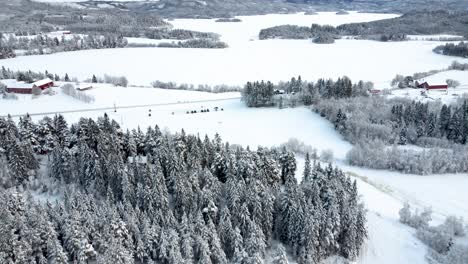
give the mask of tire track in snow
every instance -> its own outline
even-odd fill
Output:
[[[201,100],[191,101],[162,103],[150,104],[135,105],[119,106],[106,107],[92,108],[81,109],[69,110],[58,111],[44,112],[29,113],[21,114],[9,115],[12,117],[21,117],[27,114],[31,116],[43,116],[61,114],[87,112],[101,111],[121,109],[131,109],[135,108],[154,107],[158,107],[175,105],[179,105],[199,103],[236,100],[241,99],[241,97],[232,97],[228,98],[216,99]],[[8,117],[8,115],[0,115],[0,117]]]

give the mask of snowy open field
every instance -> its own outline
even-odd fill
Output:
[[[59,90],[57,95],[31,99],[31,95],[20,96],[18,101],[0,100],[0,115],[66,111],[90,108],[166,103],[177,103],[173,105],[122,109],[69,113],[63,114],[69,122],[76,122],[81,117],[97,117],[107,113],[126,128],[146,127],[155,124],[172,131],[183,129],[189,133],[209,134],[219,133],[223,139],[231,143],[254,147],[278,145],[293,137],[320,150],[333,150],[337,164],[358,179],[360,193],[368,208],[369,240],[357,263],[365,264],[426,263],[424,256],[426,249],[413,235],[415,230],[398,223],[398,211],[406,200],[417,206],[432,206],[437,220],[444,216],[452,214],[468,218],[468,175],[432,175],[428,176],[404,175],[394,172],[370,170],[348,166],[342,162],[351,145],[343,140],[330,123],[306,108],[284,109],[258,109],[246,108],[237,98],[239,93],[217,94],[183,91],[174,91],[146,88],[120,88],[99,85],[96,89],[85,92],[94,96],[96,100],[91,104],[86,104],[61,94]],[[454,58],[435,54],[431,50],[440,43],[429,41],[415,41],[390,43],[356,40],[340,40],[331,45],[317,45],[304,40],[276,40],[258,41],[256,36],[261,28],[283,24],[309,25],[315,23],[336,25],[347,22],[358,22],[391,17],[395,15],[361,14],[355,13],[345,16],[337,16],[331,13],[322,13],[318,15],[275,15],[248,17],[241,17],[242,23],[216,23],[212,20],[173,20],[176,27],[220,33],[231,48],[220,50],[142,48],[74,52],[40,56],[21,57],[9,60],[1,60],[0,64],[13,69],[47,70],[85,79],[98,74],[126,75],[132,84],[147,84],[154,80],[175,81],[181,83],[242,84],[250,80],[268,79],[274,81],[285,80],[300,74],[304,79],[313,80],[320,77],[335,77],[347,75],[354,79],[363,79],[376,82],[376,88],[385,88],[396,73],[411,73],[447,67]],[[463,87],[468,84],[468,73],[452,71],[428,77],[426,81],[437,84],[449,78],[460,80]],[[197,110],[209,108],[209,113],[186,114],[186,111]],[[186,103],[186,101],[213,100],[230,99],[200,103]],[[419,93],[418,90],[398,90],[405,96],[404,92]],[[213,111],[214,107],[221,107],[223,111]],[[33,116],[37,120],[42,116]]]
[[[135,128],[139,126],[144,130],[147,126],[157,124],[162,128],[175,132],[183,128],[186,132],[212,135],[219,133],[223,139],[233,144],[253,147],[278,145],[294,137],[321,150],[330,149],[334,151],[337,164],[346,171],[355,175],[358,180],[360,193],[368,208],[369,228],[370,238],[358,263],[368,264],[381,263],[426,263],[424,256],[427,249],[413,236],[415,231],[398,222],[398,211],[406,200],[419,207],[433,206],[437,222],[444,216],[454,214],[468,218],[468,196],[463,191],[468,183],[468,175],[433,175],[429,176],[405,175],[393,172],[363,169],[346,165],[341,162],[351,145],[343,140],[330,123],[306,108],[284,109],[280,110],[275,108],[263,109],[246,108],[238,99],[202,103],[184,103],[167,106],[134,108],[125,109],[72,113],[63,114],[69,122],[76,122],[81,117],[97,118],[105,113],[122,124],[124,128]],[[197,92],[175,91],[146,88],[121,88],[104,86],[86,92],[95,95],[96,101],[91,104],[86,104],[67,97],[60,93],[53,96],[45,96],[32,100],[30,95],[22,96],[19,101],[1,101],[1,108],[16,110],[15,103],[20,103],[22,110],[28,109],[32,112],[38,112],[49,105],[51,108],[68,107],[72,109],[81,109],[112,105],[113,99],[120,98],[120,105],[130,105],[136,103],[156,103],[183,102],[188,99],[197,100],[230,98],[239,94],[213,94]],[[209,113],[186,114],[186,111],[203,109],[210,109]],[[299,157],[299,175],[302,170],[303,163]],[[218,112],[212,111],[216,106],[224,109]],[[37,120],[42,116],[33,116]]]
[[[179,19],[170,22],[177,28],[216,32],[220,34],[222,40],[228,43],[230,47],[226,49],[182,49],[160,48],[132,48],[101,50],[90,50],[39,56],[20,57],[1,61],[0,65],[14,69],[29,69],[37,71],[48,71],[63,75],[67,73],[82,79],[90,78],[91,74],[102,75],[106,74],[127,76],[131,83],[146,85],[155,80],[200,84],[222,84],[241,85],[248,81],[264,79],[274,81],[287,80],[293,76],[302,75],[303,79],[314,80],[321,77],[336,77],[346,75],[355,80],[363,79],[375,82],[378,88],[388,86],[388,82],[398,73],[408,73],[443,68],[449,65],[455,58],[433,54],[432,49],[440,43],[432,41],[414,41],[390,43],[362,40],[338,40],[335,44],[325,45],[314,44],[307,40],[258,40],[258,34],[261,28],[284,24],[309,25],[313,23],[338,25],[343,23],[369,21],[397,16],[390,14],[370,14],[351,12],[351,15],[336,15],[332,13],[320,13],[316,15],[290,14],[240,17],[243,22],[235,23],[220,23],[210,20]],[[131,42],[142,42],[132,38]],[[467,59],[458,59],[467,63]]]

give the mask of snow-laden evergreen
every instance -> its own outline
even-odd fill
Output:
[[[104,263],[263,263],[274,246],[274,263],[287,263],[287,253],[299,263],[314,263],[333,255],[339,255],[352,260],[356,258],[366,237],[365,211],[359,199],[356,185],[339,169],[309,161],[302,183],[297,183],[295,178],[296,162],[293,154],[286,151],[260,148],[256,151],[231,146],[216,135],[213,139],[180,133],[174,134],[162,133],[158,126],[123,132],[118,124],[105,116],[95,120],[82,118],[79,123],[68,126],[61,115],[34,123],[27,116],[17,125],[10,119],[0,119],[0,170],[1,174],[0,201],[0,263],[46,262],[53,263],[88,263],[92,261]],[[43,182],[40,191],[58,191],[64,195],[57,203],[35,201],[28,191],[36,181]],[[59,188],[53,190],[49,181],[54,181]]]

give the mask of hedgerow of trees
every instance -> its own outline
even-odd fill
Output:
[[[0,262],[79,263],[262,263],[271,249],[275,259],[285,259],[285,250],[279,247],[272,248],[273,243],[282,243],[290,255],[300,263],[316,263],[332,255],[340,255],[352,260],[356,258],[366,237],[365,212],[359,199],[356,184],[340,170],[307,160],[301,183],[297,183],[295,171],[297,165],[294,155],[288,152],[261,148],[255,151],[223,143],[217,134],[213,139],[184,134],[184,130],[175,134],[162,133],[157,126],[142,130],[123,131],[119,124],[105,116],[95,120],[82,118],[77,124],[69,126],[61,115],[52,118],[46,117],[35,124],[29,116],[22,117],[17,125],[11,118],[0,118]]]
[[[312,25],[312,27],[303,27],[291,25],[284,25],[263,29],[259,32],[259,39],[279,38],[286,39],[304,39],[315,38],[317,34],[332,36],[334,39],[346,36],[352,36],[356,38],[383,41],[400,41],[407,40],[407,35],[425,35],[448,34],[463,36],[468,37],[468,29],[466,26],[466,20],[468,17],[468,12],[464,11],[457,12],[439,11],[418,11],[414,12],[409,12],[399,17],[395,18],[368,22],[343,24],[336,27],[330,26],[326,26]]]
[[[466,142],[468,133],[468,110],[466,102],[453,106],[419,102],[403,99],[388,99],[377,97],[357,97],[353,98],[322,100],[313,106],[315,111],[333,123],[336,129],[349,141],[356,146],[348,153],[347,160],[353,165],[364,166],[372,168],[397,170],[403,172],[420,174],[464,172],[468,171]],[[415,145],[421,148],[404,148],[403,145]]]
[[[121,48],[127,46],[127,40],[120,35],[111,34],[107,34],[103,36],[97,35],[90,35],[83,37],[75,35],[71,38],[66,38],[65,36],[59,37],[51,37],[47,35],[39,35],[35,37],[17,37],[11,36],[7,38],[0,38],[0,50],[4,50],[0,54],[0,59],[15,57],[14,50],[24,50],[26,55],[47,54],[66,51],[72,51],[90,49],[117,48]]]
[[[369,82],[360,81],[354,84],[347,76],[339,78],[335,81],[331,79],[319,79],[315,83],[302,80],[301,76],[294,77],[289,81],[276,84],[269,82],[262,81],[248,82],[242,91],[242,100],[250,107],[254,107],[271,106],[275,105],[281,107],[302,105],[310,105],[322,99],[355,97],[368,95],[368,90],[372,88],[373,84]],[[284,94],[277,94],[280,90]]]
[[[461,57],[468,58],[468,41],[467,43],[463,42],[459,42],[458,44],[451,43],[447,43],[444,45],[438,46],[433,50],[435,53],[452,56],[456,56]]]
[[[429,223],[432,219],[432,211],[430,208],[426,208],[420,213],[416,210],[413,211],[408,203],[405,203],[404,207],[399,211],[400,217],[400,222],[417,229],[416,235],[429,249],[427,254],[427,258],[432,261],[443,264],[466,263],[468,262],[468,246],[456,242],[457,239],[466,236],[465,227],[463,220],[464,219],[453,216],[448,216],[442,224],[437,226],[430,226]]]

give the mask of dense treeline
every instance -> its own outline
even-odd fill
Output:
[[[62,79],[59,75],[51,73],[46,70],[45,72],[34,72],[30,70],[26,71],[13,71],[10,69],[3,66],[2,66],[0,70],[0,80],[5,79],[15,79],[18,81],[23,81],[28,83],[32,83],[36,80],[47,78],[49,78],[52,80],[58,81]],[[64,76],[64,77],[67,82],[70,79],[68,75]]]
[[[324,167],[307,159],[301,183],[297,185],[295,173],[296,160],[290,152],[260,148],[256,151],[231,146],[222,142],[219,136],[201,138],[183,133],[163,134],[158,127],[149,127],[145,133],[139,129],[123,132],[119,125],[105,116],[96,120],[83,119],[69,127],[62,116],[47,117],[35,124],[28,116],[21,118],[17,126],[10,118],[0,118],[0,262],[79,263],[261,263],[271,255],[272,245],[281,242],[299,263],[315,263],[332,255],[340,255],[349,259],[355,259],[366,237],[365,212],[359,200],[356,185],[341,171],[330,166]],[[284,250],[278,246],[278,251],[273,254],[278,261],[287,259]],[[16,192],[14,188],[35,190],[32,199],[20,191]],[[63,195],[49,197],[55,183]],[[56,198],[56,203],[33,201],[40,196],[44,200]]]
[[[455,35],[468,36],[468,29],[466,26],[466,20],[468,17],[468,12],[428,11],[418,11],[404,14],[400,17],[369,22],[345,24],[338,26],[337,29],[344,35],[360,36],[366,38],[370,38],[381,39],[381,36],[396,35],[423,35],[446,34],[451,34]]]
[[[120,48],[127,46],[127,39],[119,35],[111,34],[107,34],[103,36],[93,35],[89,35],[84,37],[76,35],[70,38],[66,38],[65,36],[57,37],[53,37],[46,35],[40,35],[33,37],[13,37],[15,36],[3,37],[0,33],[0,50],[5,49],[10,51],[13,53],[5,53],[5,55],[0,54],[0,59],[5,58],[15,57],[14,50],[22,50],[25,55],[47,54],[66,51],[73,51],[89,49]]]
[[[290,39],[306,39],[311,38],[314,40],[319,37],[327,36],[327,39],[334,38],[334,39],[345,36],[352,36],[365,39],[369,39],[381,41],[399,41],[406,40],[408,35],[453,34],[468,37],[468,27],[466,27],[467,12],[425,11],[418,11],[405,14],[401,17],[368,22],[344,24],[336,27],[313,25],[310,27],[302,27],[289,25],[277,26],[260,30],[259,39],[277,38]]]
[[[280,38],[281,39],[312,39],[314,43],[333,43],[335,38],[338,38],[338,32],[333,26],[325,25],[312,24],[311,27],[291,25],[285,25],[262,29],[259,34],[259,40]]]
[[[464,172],[468,171],[466,140],[468,133],[468,107],[466,102],[460,105],[451,106],[434,103],[423,103],[403,99],[367,98],[356,98],[323,100],[318,102],[314,107],[316,111],[333,123],[335,127],[348,141],[352,142],[355,146],[348,154],[348,160],[350,164],[380,169],[387,169],[396,170],[408,173],[424,174],[437,173]],[[403,145],[413,145],[420,146],[407,148]]]
[[[257,107],[278,105],[281,108],[288,105],[295,106],[299,104],[310,105],[316,102],[320,99],[340,98],[344,98],[368,95],[368,90],[373,87],[373,83],[360,81],[354,85],[351,80],[346,76],[339,78],[335,81],[331,79],[320,79],[315,83],[302,80],[301,76],[297,76],[297,80],[294,76],[289,82],[281,82],[275,85],[268,81],[262,81],[248,82],[242,91],[242,100],[250,107]]]
[[[180,41],[176,43],[175,42],[169,43],[171,42],[164,42],[160,43],[157,45],[158,47],[173,48],[200,48],[217,49],[221,49],[229,47],[226,43],[218,40],[204,38],[202,39],[192,39],[184,41]]]
[[[461,57],[468,58],[468,41],[467,43],[463,42],[461,42],[457,44],[452,43],[448,43],[444,45],[438,46],[433,50],[435,53],[452,56],[457,56]]]

